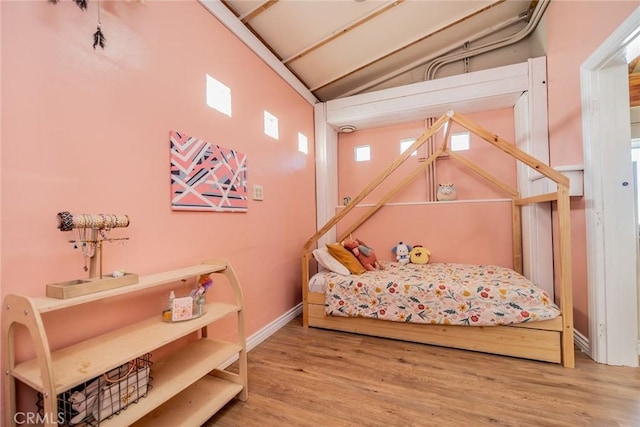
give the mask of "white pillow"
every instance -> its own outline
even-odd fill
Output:
[[[326,247],[315,249],[312,253],[317,262],[323,267],[335,273],[347,276],[351,274],[349,270],[341,263],[331,255]]]

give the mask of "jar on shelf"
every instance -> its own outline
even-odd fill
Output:
[[[194,309],[194,316],[202,316],[205,312],[205,304],[206,300],[204,295],[199,295],[201,296],[196,297]]]

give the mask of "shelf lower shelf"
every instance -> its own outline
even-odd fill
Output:
[[[240,311],[240,306],[222,303],[211,303],[206,305],[206,312],[203,316],[189,321],[172,323],[162,322],[160,313],[154,317],[56,351],[51,354],[52,364],[55,374],[55,393],[59,394],[73,387],[98,376],[139,356],[189,334],[232,313]],[[19,364],[11,371],[13,377],[25,383],[38,391],[45,392],[40,373],[40,366],[36,358]]]
[[[238,344],[204,338],[199,340],[191,342],[165,360],[153,365],[151,373],[151,388],[146,396],[136,403],[129,406],[117,415],[100,423],[100,427],[128,426],[139,420],[152,410],[159,407],[172,399],[184,399],[183,390],[188,389],[195,381],[199,381],[223,362],[237,354],[243,348]],[[214,401],[224,401],[222,406],[242,390],[242,385],[230,383],[219,378],[217,382],[222,381],[225,386],[219,386],[214,389],[215,393],[209,391],[210,397]],[[187,423],[183,421],[171,425],[198,425],[193,423]],[[206,403],[209,416],[205,420],[209,418],[214,411],[209,411],[209,403]],[[237,389],[231,397],[227,398],[228,394]],[[213,393],[221,395],[214,398]],[[159,425],[155,422],[149,425]]]
[[[134,424],[133,427],[172,427],[180,425],[189,426],[201,425],[241,392],[243,388],[241,385],[229,382],[213,376],[206,375],[179,394]]]

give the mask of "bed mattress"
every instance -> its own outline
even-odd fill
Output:
[[[322,272],[315,275],[309,281],[309,292],[321,292],[325,294],[325,314],[346,317],[366,317],[392,321],[450,325],[483,326],[503,325],[552,319],[560,315],[560,311],[545,291],[515,271],[501,266],[446,263],[437,263],[420,265],[383,262],[384,270],[369,272],[359,275],[344,276],[330,272]]]

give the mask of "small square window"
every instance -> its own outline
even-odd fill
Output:
[[[307,137],[303,134],[302,133],[298,133],[298,149],[299,151],[305,153],[303,154],[308,154],[308,141]]]
[[[355,160],[356,162],[368,161],[371,159],[370,152],[370,146],[368,145],[365,145],[361,146],[357,146],[354,148]]]
[[[416,141],[415,137],[411,139],[406,139],[400,140],[400,154],[404,153],[412,144],[416,142]],[[416,156],[417,154],[417,150],[410,155],[412,156]]]
[[[451,151],[465,151],[470,149],[470,137],[469,132],[463,132],[461,133],[456,133],[451,135],[450,144]]]
[[[275,139],[279,139],[278,124],[278,118],[272,114],[264,110],[264,131],[266,135],[270,136]]]
[[[231,89],[214,78],[206,74],[206,102],[208,106],[230,117],[231,117]]]

